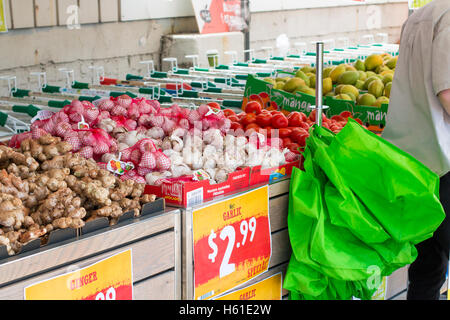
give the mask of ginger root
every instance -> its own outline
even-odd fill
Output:
[[[18,253],[24,244],[35,239],[40,239],[44,243],[48,233],[54,229],[63,228],[80,228],[88,221],[107,216],[110,225],[116,224],[118,220],[125,212],[132,211],[135,216],[139,216],[143,205],[156,199],[155,195],[144,194],[145,185],[131,180],[122,180],[107,170],[101,169],[93,159],[86,159],[77,153],[72,153],[72,146],[60,138],[46,134],[37,139],[27,139],[21,142],[20,148],[14,149],[0,144],[0,245],[5,245],[9,255]]]
[[[85,222],[80,218],[65,217],[61,217],[61,218],[56,219],[52,222],[52,226],[55,228],[63,229],[68,228],[80,228],[84,226]]]

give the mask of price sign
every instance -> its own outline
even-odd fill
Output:
[[[373,294],[372,299],[373,300],[386,300],[387,286],[387,281],[388,281],[387,277],[383,277],[382,280],[382,281],[376,292]]]
[[[282,300],[282,273],[277,273],[252,285],[246,287],[242,289],[234,291],[228,294],[222,295],[215,300]]]
[[[269,206],[268,185],[243,194],[193,211],[194,289],[194,299],[204,299],[213,297],[223,293],[255,277],[268,269],[271,253],[271,239],[269,219]]]
[[[192,2],[196,19],[201,34],[237,31],[244,29],[244,22],[241,16],[241,0],[192,0]]]
[[[418,9],[424,6],[432,1],[433,0],[408,0],[408,3],[409,9]]]
[[[122,252],[100,261],[90,266],[70,272],[64,274],[29,286],[24,289],[25,300],[132,300],[132,271],[131,248],[129,250]]]
[[[0,0],[0,32],[7,32],[6,17],[5,12],[6,12],[5,8],[6,8],[4,0]]]

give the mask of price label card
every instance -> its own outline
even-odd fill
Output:
[[[271,238],[269,218],[269,200],[268,185],[232,198],[208,205],[193,211],[193,240],[194,262],[194,299],[205,299],[214,297],[238,286],[266,271],[267,271],[271,255]]]
[[[372,299],[373,300],[386,300],[387,286],[388,277],[384,277],[383,276],[382,281],[376,292],[373,294]]]
[[[222,295],[215,300],[282,300],[282,276],[281,272],[280,272],[258,282],[252,285],[246,287],[242,289],[234,291],[228,294]]]
[[[244,22],[241,16],[241,0],[192,0],[193,7],[197,23],[201,34],[216,33],[222,32],[239,31],[245,27]]]
[[[134,169],[134,164],[131,162],[127,162],[121,161],[118,159],[114,158],[107,162],[107,170],[113,173],[115,173],[119,175],[123,175],[124,173],[133,169]]]
[[[25,300],[132,300],[132,282],[132,259],[131,248],[129,250],[122,252],[100,261],[90,266],[70,272],[64,274],[29,286],[24,289]]]
[[[6,13],[5,15],[6,9],[5,2],[4,0],[0,0],[0,32],[7,32],[6,17]]]

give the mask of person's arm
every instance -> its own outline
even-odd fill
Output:
[[[450,116],[450,88],[449,88],[438,93],[438,97],[442,106],[449,116]]]
[[[432,76],[432,84],[434,93],[438,98],[442,106],[448,115],[450,115],[450,57],[449,53],[450,43],[450,10],[447,10],[441,17],[439,22],[436,26],[434,37],[432,43],[432,60],[431,64]]]

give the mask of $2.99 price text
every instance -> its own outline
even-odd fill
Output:
[[[269,222],[267,215],[245,219],[225,226],[219,229],[211,229],[209,235],[202,238],[195,244],[194,253],[195,265],[194,269],[195,279],[195,284],[200,285],[205,284],[214,279],[223,281],[223,279],[231,277],[242,282],[252,278],[267,269],[271,251]]]
[[[253,217],[248,220],[243,220],[240,224],[239,229],[242,236],[241,242],[236,242],[236,232],[234,227],[230,225],[223,228],[220,233],[220,239],[224,241],[228,240],[226,247],[219,269],[219,278],[222,278],[226,276],[235,271],[235,263],[230,263],[230,258],[235,247],[237,249],[246,245],[247,238],[250,230],[248,242],[250,243],[253,241],[256,229],[257,222],[255,217]],[[213,229],[211,233],[208,238],[208,244],[212,251],[208,256],[208,258],[214,265],[218,252],[218,248],[215,242],[217,236]]]

